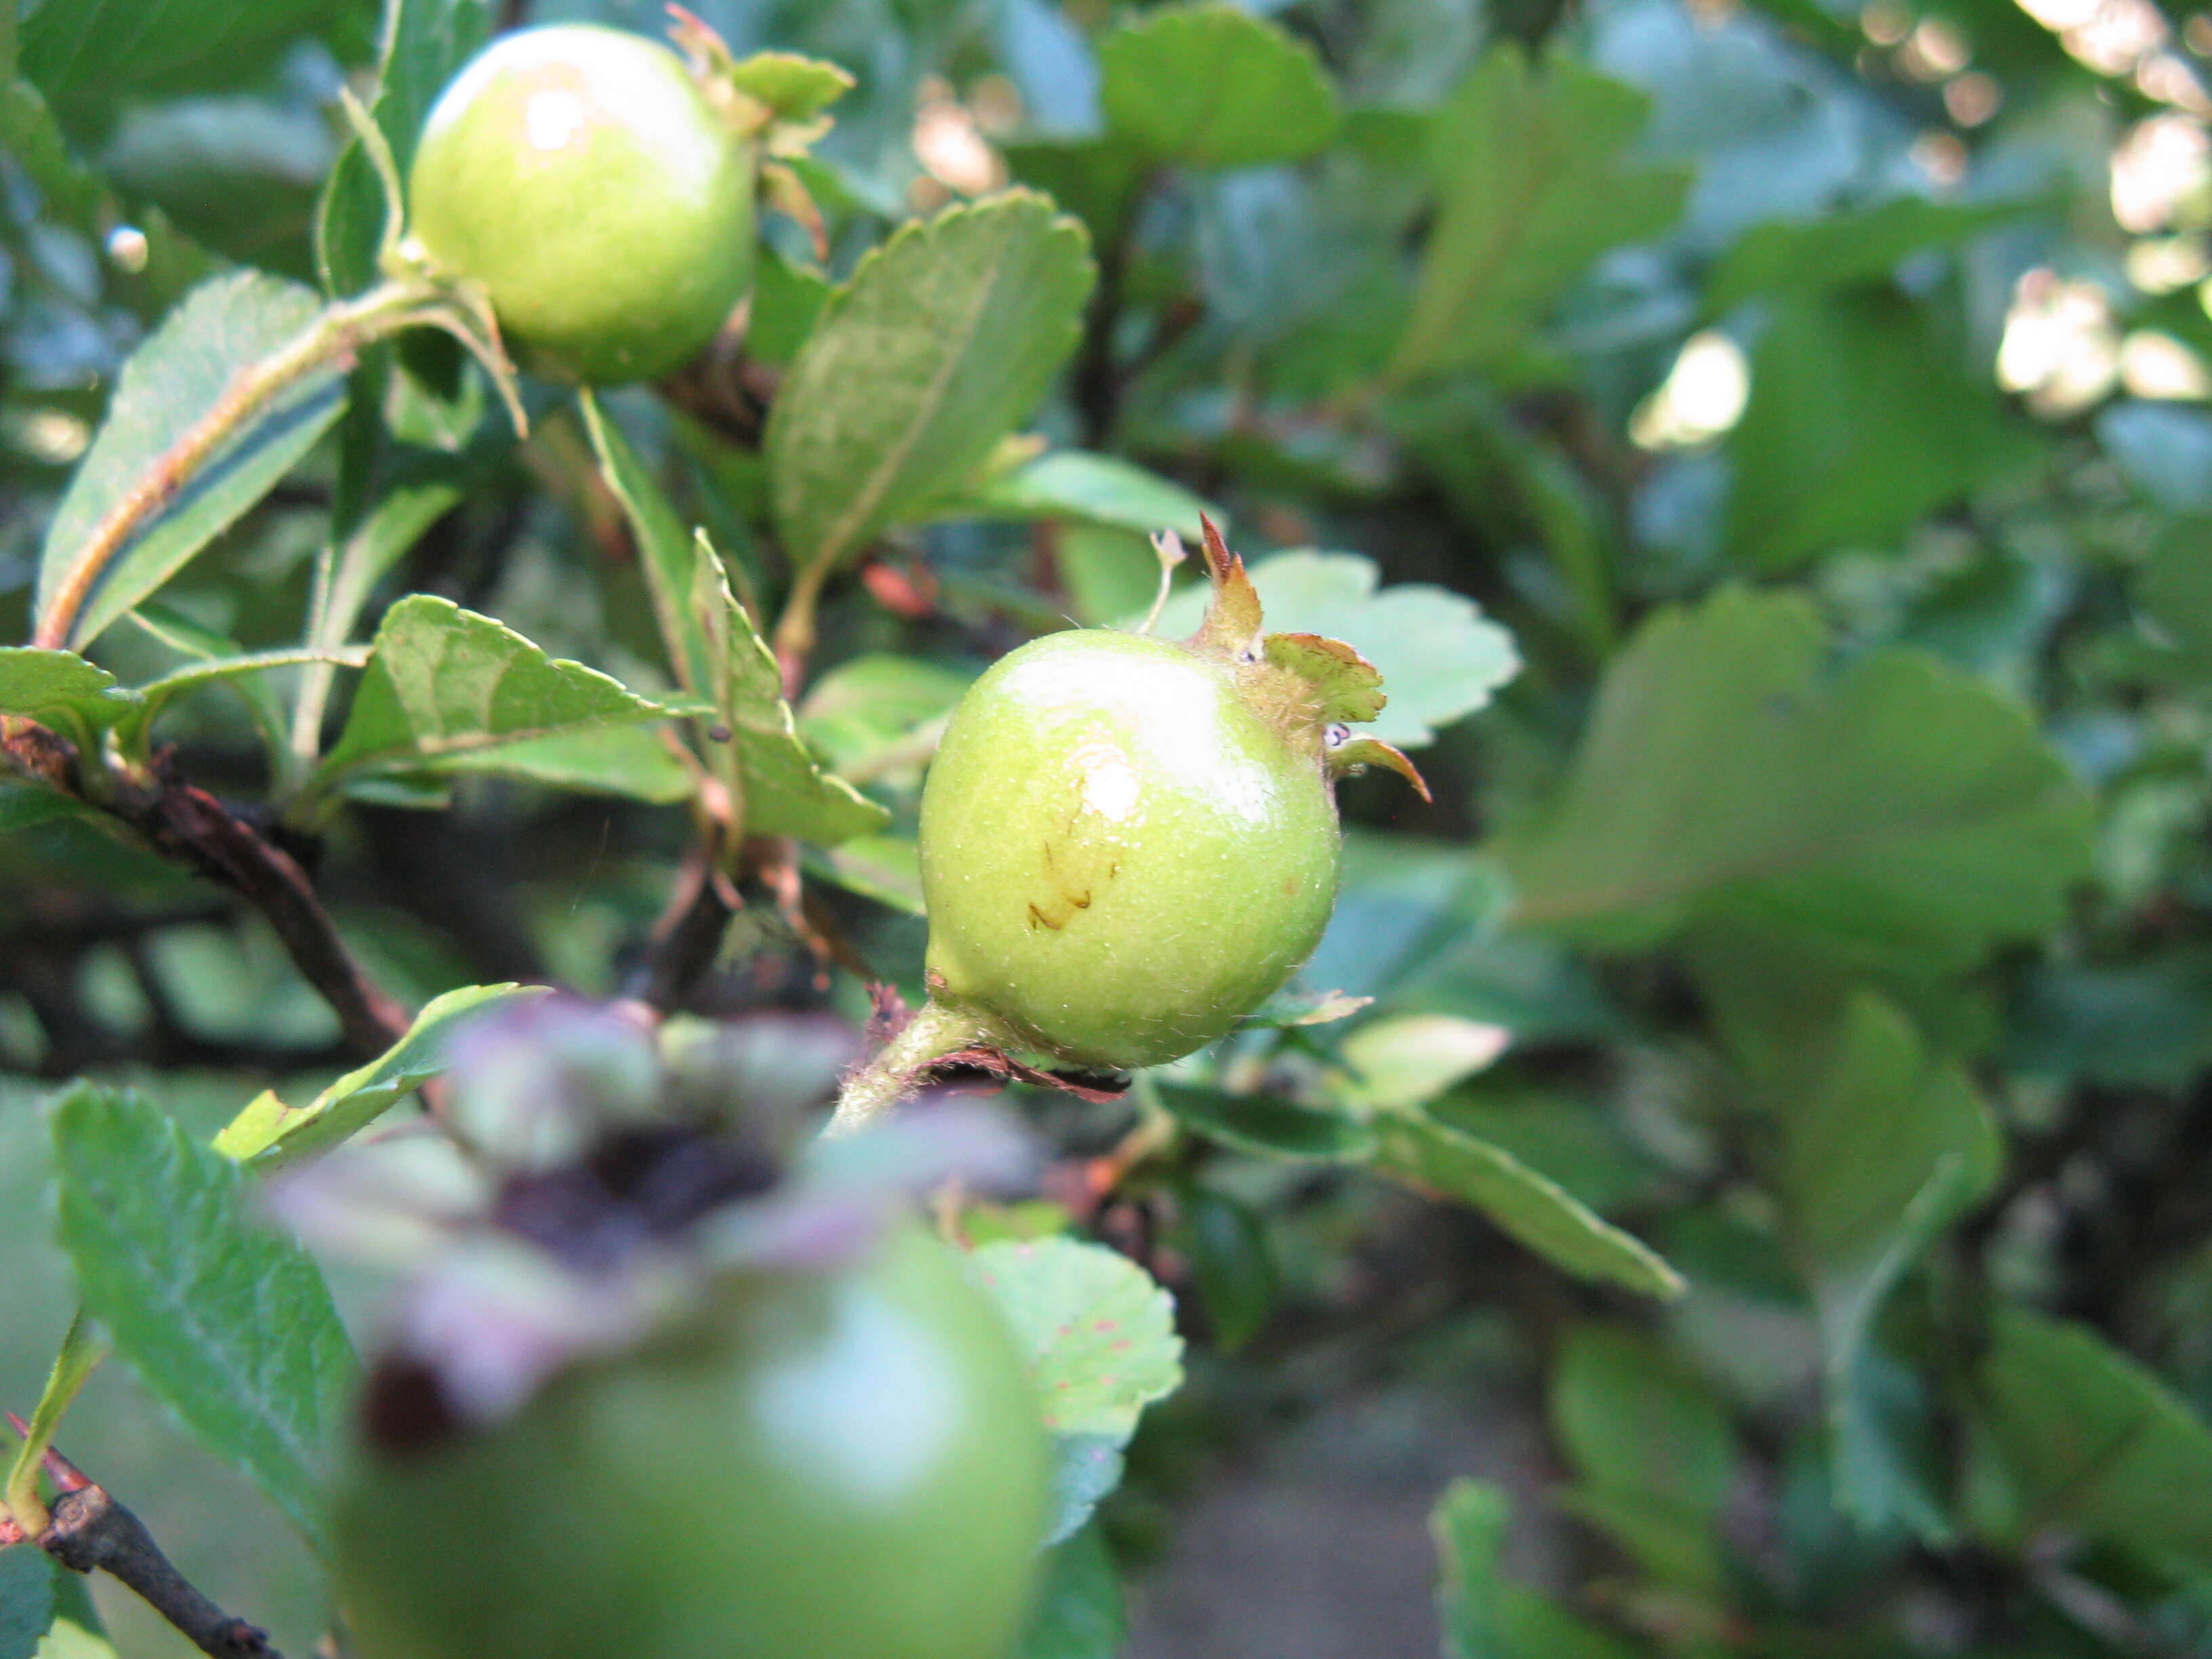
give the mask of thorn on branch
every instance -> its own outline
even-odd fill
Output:
[[[52,1506],[52,1522],[37,1541],[56,1561],[81,1574],[101,1569],[123,1582],[211,1659],[283,1659],[264,1632],[241,1620],[229,1617],[182,1577],[162,1553],[142,1522],[96,1484],[61,1493]]]

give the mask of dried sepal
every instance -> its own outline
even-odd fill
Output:
[[[1257,652],[1263,620],[1260,599],[1248,575],[1242,557],[1230,551],[1211,519],[1201,514],[1204,538],[1204,555],[1213,593],[1202,624],[1188,642],[1194,647],[1213,651],[1235,659],[1248,659]]]
[[[1363,722],[1376,720],[1386,704],[1380,672],[1346,642],[1313,634],[1289,633],[1267,635],[1263,643],[1267,661],[1295,672],[1312,685],[1321,718],[1327,722]]]
[[[1331,771],[1339,775],[1367,765],[1380,765],[1401,775],[1416,788],[1425,801],[1433,800],[1430,788],[1413,762],[1396,747],[1370,737],[1353,737],[1345,732],[1340,740],[1330,742],[1327,750]],[[1342,729],[1332,728],[1333,738]]]

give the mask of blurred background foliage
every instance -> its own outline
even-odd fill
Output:
[[[1195,14],[1074,0],[698,0],[732,46],[816,53],[858,77],[805,173],[827,238],[772,220],[735,403],[683,385],[604,399],[617,432],[771,611],[786,584],[757,417],[835,283],[901,219],[1026,183],[1084,221],[1101,273],[1074,355],[1030,425],[1051,442],[1150,470],[997,477],[889,529],[830,594],[799,727],[819,757],[890,809],[890,830],[807,854],[817,915],[877,975],[918,988],[913,803],[935,722],[982,664],[1036,632],[1140,613],[1155,576],[1142,528],[1214,503],[1247,557],[1320,548],[1272,568],[1271,613],[1304,605],[1382,660],[1435,803],[1379,775],[1348,784],[1346,890],[1304,989],[1375,1000],[1340,1024],[1267,1026],[1152,1080],[1186,1132],[1109,1167],[1132,1108],[1030,1103],[1064,1157],[1056,1207],[994,1224],[1083,1227],[1142,1258],[1178,1292],[1192,1382],[1146,1420],[1103,1536],[1129,1575],[1142,1655],[1418,1653],[1501,1659],[1626,1655],[2212,1655],[2212,865],[2206,842],[2212,641],[2212,15],[2106,0],[1310,0]],[[0,633],[26,638],[41,535],[131,350],[191,282],[236,263],[313,283],[345,274],[317,206],[345,141],[338,88],[374,84],[380,18],[368,0],[33,0],[0,14]],[[11,787],[0,805],[0,1397],[33,1399],[68,1312],[66,1269],[40,1244],[41,1082],[92,1070],[148,1078],[162,1104],[210,1133],[258,1087],[340,1070],[339,1029],[261,921],[224,894]],[[447,811],[358,799],[302,842],[347,942],[404,1000],[506,978],[623,991],[691,839],[681,811],[495,776],[462,780]],[[649,693],[668,684],[633,538],[573,399],[538,387],[521,444],[451,356],[370,365],[385,430],[445,489],[378,592],[440,593]],[[70,1434],[215,1594],[308,1647],[321,1592],[283,1527],[110,1367]],[[297,640],[319,552],[355,508],[333,440],[92,654],[129,680],[165,671],[209,636],[251,651]],[[866,1015],[862,975],[824,971],[774,902],[752,902],[686,1006],[797,1043],[800,1018]],[[190,776],[246,801],[272,783],[250,700],[218,689],[173,707],[161,728]],[[514,23],[588,16],[658,30],[651,0],[454,1],[430,9],[451,42]],[[1117,1651],[1111,1579],[1097,1579],[1035,1655]],[[1379,1482],[1315,1506],[1312,1474],[1349,1444]],[[1444,1480],[1437,1615],[1419,1524]],[[1521,672],[1471,719],[1468,662]],[[1528,1177],[1588,1208],[1564,1231]],[[116,1607],[126,1652],[169,1639]]]

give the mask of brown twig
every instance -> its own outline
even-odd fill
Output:
[[[128,1586],[203,1652],[217,1659],[283,1659],[263,1631],[228,1614],[186,1581],[164,1555],[142,1522],[96,1484],[61,1493],[52,1504],[51,1523],[37,1541],[54,1559],[79,1574],[102,1569]]]
[[[734,909],[726,897],[727,882],[718,879],[713,848],[702,844],[688,855],[667,905],[653,928],[643,959],[629,976],[623,990],[626,997],[665,1015],[677,1009],[699,979],[712,967]]]
[[[275,930],[297,968],[337,1014],[346,1042],[366,1055],[380,1053],[404,1035],[411,1022],[406,1007],[373,982],[353,960],[296,860],[234,815],[210,793],[174,775],[167,756],[156,757],[154,789],[129,791],[117,800],[117,810],[148,836],[156,849],[234,890],[259,910]]]

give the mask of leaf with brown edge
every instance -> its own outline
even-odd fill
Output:
[[[1413,762],[1399,749],[1375,738],[1359,736],[1329,749],[1329,763],[1333,773],[1340,775],[1355,768],[1369,765],[1380,765],[1398,773],[1415,787],[1425,802],[1433,800],[1431,792]]]
[[[1205,557],[1212,592],[1203,622],[1188,641],[1194,646],[1238,658],[1255,646],[1263,623],[1261,603],[1240,556],[1230,552],[1211,518],[1201,514]]]
[[[1315,634],[1283,633],[1267,635],[1264,644],[1265,657],[1271,664],[1291,670],[1310,683],[1317,698],[1322,720],[1334,722],[1363,722],[1374,720],[1387,703],[1380,672],[1348,643]]]

